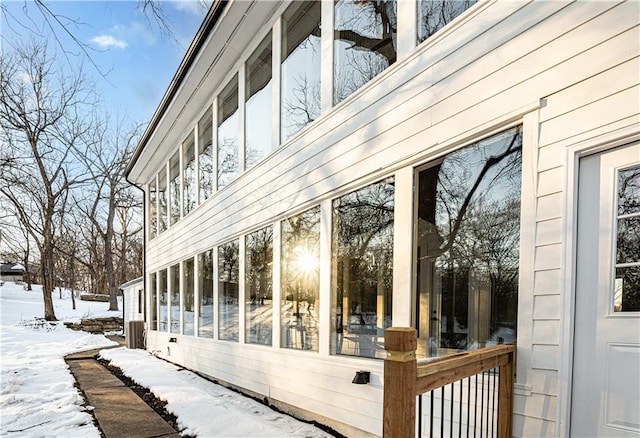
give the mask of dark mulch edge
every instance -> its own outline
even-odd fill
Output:
[[[109,363],[111,362],[97,356],[96,360],[118,378],[137,395],[175,430],[180,432],[176,416],[165,409],[167,402],[156,397],[149,389],[138,384],[122,372],[122,369]],[[182,437],[187,438],[197,438],[194,436],[181,434]]]

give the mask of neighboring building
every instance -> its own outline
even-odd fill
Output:
[[[390,326],[416,327],[419,335],[419,357],[436,356],[518,340],[513,429],[516,436],[621,435],[640,431],[638,376],[640,348],[640,2],[360,1],[340,0],[336,2],[215,1],[127,167],[127,177],[146,192],[145,288],[147,299],[147,348],[161,357],[240,388],[329,425],[350,436],[382,433],[383,330]],[[371,371],[370,385],[350,384],[358,369]]]
[[[144,341],[143,338],[144,324],[146,313],[146,302],[144,292],[144,286],[143,277],[140,277],[123,284],[118,288],[122,291],[123,297],[123,319],[124,335],[127,340],[127,346],[132,347],[142,347]],[[137,321],[140,324],[130,324]]]
[[[0,280],[3,281],[19,282],[23,281],[25,274],[25,268],[22,264],[16,263],[4,263],[0,265]]]

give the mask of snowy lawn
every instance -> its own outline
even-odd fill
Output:
[[[22,286],[7,281],[0,288],[0,437],[101,437],[94,422],[74,384],[74,379],[62,358],[69,353],[114,345],[102,335],[92,335],[67,329],[62,323],[56,325],[40,324],[35,319],[43,316],[42,292],[40,287],[34,285],[34,291],[24,291]],[[166,409],[175,415],[183,433],[203,437],[228,437],[232,436],[279,437],[287,436],[322,437],[330,436],[318,428],[274,411],[259,403],[155,357],[145,351],[118,348],[101,351],[101,355],[139,384],[151,389],[157,397],[168,402]],[[77,300],[77,310],[72,310],[70,294],[66,292],[60,300],[57,290],[53,295],[56,315],[61,321],[77,321],[82,318],[110,316],[121,316],[121,312],[108,312],[108,303]]]

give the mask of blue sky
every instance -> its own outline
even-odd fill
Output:
[[[45,0],[45,4],[65,23],[74,36],[90,47],[88,53],[98,69],[85,60],[85,71],[93,78],[105,104],[112,114],[120,116],[126,115],[136,122],[148,122],[151,118],[199,27],[206,12],[201,2],[185,0],[181,1],[162,1],[163,11],[174,27],[175,39],[164,37],[158,27],[147,20],[139,8],[137,1],[69,1]],[[50,47],[57,50],[60,61],[74,65],[82,61],[82,50],[57,27],[56,34],[67,53],[66,57],[43,23],[42,16],[35,7],[31,0],[0,0],[5,11],[0,28],[3,50],[26,35],[27,31],[23,26],[29,26],[29,33],[37,29],[39,33],[46,35],[50,42]],[[100,71],[106,73],[106,77],[101,76]]]

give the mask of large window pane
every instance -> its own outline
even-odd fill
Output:
[[[157,298],[158,298],[156,281],[157,281],[157,273],[152,273],[149,277],[148,286],[149,290],[150,304],[150,315],[149,313],[150,330],[158,330]]]
[[[154,180],[149,183],[147,201],[148,205],[149,219],[149,239],[153,239],[157,234],[157,189],[155,177],[154,176]]]
[[[418,0],[418,32],[417,39],[418,43],[424,41],[441,29],[467,9],[478,1],[476,0]]]
[[[181,197],[180,186],[180,152],[179,150],[171,157],[169,164],[169,186],[170,208],[170,226],[178,222],[180,218],[180,201]]]
[[[270,226],[247,235],[245,242],[245,293],[246,343],[268,345],[272,345],[273,307],[272,293],[273,253],[273,228]]]
[[[397,53],[396,47],[397,21],[397,0],[385,0],[358,2],[351,0],[337,0],[335,5],[334,36],[334,103],[339,103],[396,61]]]
[[[320,243],[320,208],[317,207],[300,214],[282,221],[281,282],[282,297],[281,302],[281,347],[288,348],[318,351],[319,303],[319,265]]]
[[[239,121],[238,110],[238,78],[236,74],[223,90],[218,97],[218,133],[217,137],[218,141],[217,155],[218,159],[218,188],[224,187],[237,176],[239,167],[238,144]]]
[[[226,244],[222,245],[218,248],[218,290],[219,298],[218,317],[219,339],[237,341],[239,340],[239,304],[238,300],[239,270],[239,241],[235,240]]]
[[[194,335],[194,283],[195,279],[194,274],[194,258],[183,262],[183,275],[182,279],[183,291],[183,335]]]
[[[161,170],[158,174],[158,189],[157,193],[158,199],[158,233],[161,233],[166,230],[168,226],[167,217],[168,212],[167,207],[167,199],[168,195],[167,190],[167,176],[166,167],[163,166]]]
[[[332,312],[334,313],[331,352],[335,354],[384,358],[384,329],[391,326],[392,304],[394,198],[394,182],[391,178],[346,195],[333,202],[332,261],[333,280],[332,285],[333,293]]]
[[[286,140],[320,115],[320,37],[321,5],[319,1],[295,1],[285,12],[282,19],[281,99],[281,143]]]
[[[245,123],[246,129],[245,168],[249,168],[268,154],[272,149],[272,80],[272,53],[271,34],[270,32],[246,62],[246,84]]]
[[[427,356],[437,356],[498,343],[516,342],[518,287],[522,136],[519,128],[514,128],[454,152],[417,173],[418,199],[416,209],[416,285],[417,289],[416,310],[419,329],[419,354]]]
[[[170,333],[180,333],[180,268],[178,264],[170,266]]]
[[[198,255],[198,262],[199,294],[200,298],[199,333],[199,337],[213,338],[214,304],[214,293],[213,284],[214,280],[213,263],[213,250],[209,250]]]
[[[213,144],[212,140],[213,130],[212,110],[210,107],[198,123],[198,151],[199,157],[198,161],[199,183],[199,203],[203,202],[210,197],[213,192],[215,182],[214,177],[213,164],[214,166]]]
[[[183,152],[183,215],[187,214],[195,208],[196,204],[196,180],[195,157],[195,143],[194,132],[192,131],[183,144],[182,150]]]
[[[159,306],[159,331],[168,332],[168,291],[167,272],[166,268],[158,272],[158,280]]]

